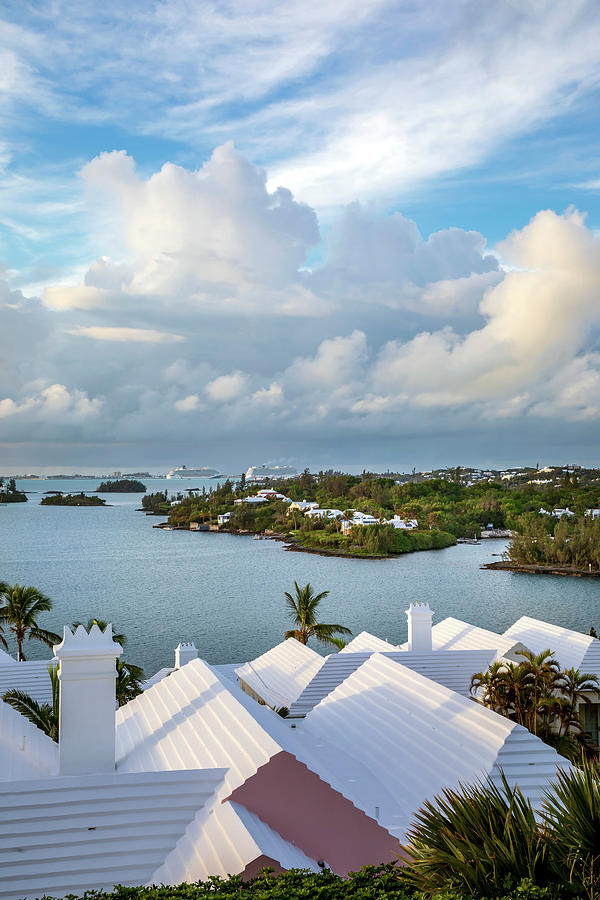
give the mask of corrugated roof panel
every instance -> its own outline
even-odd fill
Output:
[[[30,896],[52,895],[58,897],[91,889],[111,890],[115,883],[144,884],[171,851],[188,824],[198,811],[214,794],[225,773],[221,770],[189,771],[158,772],[122,775],[110,773],[90,776],[58,777],[41,781],[23,781],[0,785],[0,899],[9,900]]]
[[[374,654],[317,706],[310,713],[302,723],[302,731],[306,737],[336,745],[359,760],[387,787],[388,797],[382,801],[379,818],[382,824],[400,837],[425,799],[430,798],[441,790],[492,772],[508,737],[519,726],[397,662],[388,654]],[[548,771],[565,762],[553,750],[549,757],[545,748],[543,765],[534,758],[541,749],[539,739],[526,732],[527,752],[531,754],[529,778],[545,784]]]
[[[256,659],[238,668],[236,673],[240,680],[269,706],[275,709],[290,705],[300,694],[322,665],[325,658],[311,648],[290,637]]]
[[[465,696],[469,696],[472,674],[486,669],[495,656],[495,649],[488,649],[453,651],[403,651],[387,652],[382,654]],[[329,656],[315,676],[296,701],[290,707],[290,718],[305,716],[317,704],[363,664],[371,656],[369,652],[361,653],[340,653]]]

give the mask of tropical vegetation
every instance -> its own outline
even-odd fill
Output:
[[[104,506],[106,503],[106,499],[91,495],[87,495],[82,492],[75,494],[64,494],[58,491],[51,491],[41,501],[39,505],[88,507],[97,506]]]
[[[28,499],[26,493],[18,490],[16,486],[16,482],[14,478],[5,479],[0,476],[0,503],[27,502]]]
[[[600,571],[600,518],[593,519],[585,514],[571,517],[564,516],[558,520],[548,516],[531,514],[522,518],[519,527],[519,532],[514,535],[508,548],[508,559],[514,564],[571,568],[579,570],[591,569],[595,571]]]
[[[294,580],[294,593],[284,592],[285,599],[288,612],[295,627],[285,632],[284,639],[293,638],[306,645],[312,636],[325,645],[340,647],[345,645],[343,639],[339,639],[335,635],[352,635],[351,630],[344,626],[337,624],[326,624],[318,622],[318,608],[321,603],[328,595],[330,591],[323,591],[316,594],[309,582],[302,588]]]
[[[585,733],[579,715],[579,709],[582,704],[591,706],[594,701],[600,700],[600,686],[598,677],[592,673],[585,673],[573,668],[562,669],[549,649],[537,654],[524,650],[517,655],[523,658],[519,663],[505,661],[492,663],[486,671],[474,674],[471,681],[471,691],[483,704],[497,713],[513,720],[556,748],[560,753],[577,761],[581,758],[582,751],[592,754],[596,752],[590,736]]]
[[[536,885],[541,891],[538,896],[598,898],[600,890],[600,769],[597,763],[583,761],[581,766],[561,770],[542,798],[541,806],[535,814],[530,801],[502,775],[498,785],[490,780],[473,785],[444,790],[441,795],[423,805],[408,832],[403,850],[409,860],[400,877],[426,896],[438,896],[443,889],[467,897],[497,897],[502,887],[518,890],[517,885]]]
[[[152,509],[168,515],[169,525],[187,527],[193,522],[216,525],[218,515],[231,512],[229,521],[221,530],[252,533],[271,532],[292,537],[296,544],[307,549],[376,556],[449,546],[459,538],[477,538],[488,526],[525,535],[523,546],[533,561],[564,559],[566,565],[600,568],[600,521],[584,515],[588,509],[600,508],[600,480],[596,471],[584,476],[565,472],[560,479],[535,479],[511,481],[494,479],[469,483],[457,469],[445,477],[425,479],[417,474],[406,480],[366,473],[358,476],[328,471],[313,475],[306,471],[296,478],[266,483],[290,499],[315,501],[322,508],[336,508],[345,513],[355,510],[388,519],[394,515],[418,521],[418,530],[409,534],[386,526],[352,528],[349,535],[340,534],[340,522],[309,519],[279,499],[260,504],[233,503],[256,493],[256,487],[229,480],[208,490],[194,491],[170,508],[167,496],[158,498]],[[557,519],[540,513],[540,509],[551,509],[570,507],[575,516],[561,521],[556,536]],[[522,561],[524,551],[516,538],[513,543],[515,560]]]
[[[60,636],[39,626],[38,619],[41,613],[50,611],[52,607],[52,601],[35,588],[16,584],[12,586],[2,582],[0,586],[0,644],[8,650],[6,632],[10,633],[16,640],[18,660],[22,662],[26,659],[23,646],[25,640],[36,640],[48,646],[52,646],[61,640]]]
[[[117,886],[109,893],[91,890],[85,892],[80,900],[216,900],[244,900],[249,897],[253,900],[319,900],[383,900],[424,900],[424,894],[399,878],[397,869],[392,865],[378,867],[366,867],[346,878],[335,875],[325,867],[317,873],[306,870],[291,870],[278,875],[267,869],[254,878],[245,882],[239,874],[225,878],[214,877],[205,882],[185,883],[174,886],[157,885],[135,887]],[[554,888],[542,887],[523,880],[512,889],[498,884],[498,891],[492,895],[497,900],[563,900],[564,894],[560,886]],[[459,890],[443,890],[433,896],[437,900],[472,900],[471,895]],[[70,900],[78,900],[77,895],[69,894]]]
[[[145,485],[137,479],[117,479],[115,480],[109,480],[101,482],[95,492],[105,492],[116,493],[120,492],[127,493],[142,493],[147,490]]]

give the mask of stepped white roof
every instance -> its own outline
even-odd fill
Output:
[[[444,651],[404,651],[398,650],[384,653],[385,657],[401,663],[437,683],[468,697],[470,693],[471,678],[474,673],[487,669],[496,652],[492,650]],[[312,680],[290,708],[290,717],[301,717],[307,714],[339,685],[362,665],[372,655],[369,651],[361,653],[343,653],[333,654],[325,659],[323,664]]]
[[[3,782],[31,778],[35,779],[54,774],[58,771],[58,745],[33,724],[6,703],[0,700],[0,789]]]
[[[503,657],[518,659],[514,654],[516,650],[522,649],[518,639],[498,634],[490,630],[471,625],[471,624],[452,617],[448,617],[432,627],[432,650],[477,650],[495,648],[498,658]],[[402,649],[408,649],[408,642],[401,645]]]
[[[11,659],[11,663],[7,664],[0,658],[0,697],[8,690],[16,689],[23,691],[33,698],[37,703],[50,703],[52,699],[52,688],[48,670],[50,660],[17,662]]]
[[[521,726],[458,694],[380,653],[373,655],[309,713],[302,723],[302,734],[315,742],[326,741],[358,760],[388,789],[380,803],[379,822],[401,838],[421,804],[443,789],[490,774],[498,776],[498,765],[517,760],[507,771],[508,780],[521,784],[521,773],[524,768],[523,784],[527,794],[536,800],[558,767],[568,767],[569,763]]]
[[[125,775],[111,773],[89,776],[60,777],[38,781],[18,781],[0,784],[0,899],[5,900],[28,896],[77,894],[92,888],[109,890],[117,883],[133,885],[148,883],[196,814],[213,795],[224,774],[222,769],[198,771],[150,772]]]
[[[311,648],[292,638],[285,640],[254,660],[236,669],[236,675],[259,697],[270,707],[276,709],[284,706],[289,707],[298,697],[324,663],[324,657]]]
[[[600,640],[579,632],[525,616],[523,616],[504,633],[504,637],[508,640],[519,641],[525,645],[533,652],[537,654],[549,648],[554,654],[562,668],[575,668],[585,672],[596,674],[600,679]]]
[[[396,645],[394,645],[366,631],[362,631],[350,641],[346,645],[339,653],[349,653],[371,651],[369,652],[386,651],[391,651],[401,649]]]

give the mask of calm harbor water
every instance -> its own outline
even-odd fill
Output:
[[[174,646],[181,640],[194,640],[202,657],[215,664],[250,660],[274,645],[289,626],[282,597],[295,580],[331,592],[323,604],[323,620],[348,625],[355,634],[365,629],[396,643],[407,639],[405,610],[410,601],[429,601],[435,611],[434,622],[451,615],[500,632],[524,613],[586,632],[592,624],[600,628],[600,581],[592,579],[526,575],[480,570],[504,545],[502,541],[452,547],[441,551],[422,552],[382,561],[354,560],[285,552],[281,543],[223,534],[162,531],[151,527],[161,520],[136,511],[142,495],[105,494],[106,508],[67,508],[39,506],[44,490],[94,491],[97,481],[18,481],[19,488],[30,493],[28,504],[0,505],[0,580],[36,586],[53,599],[53,611],[44,616],[43,626],[61,632],[63,624],[96,616],[110,621],[129,637],[128,659],[144,666],[148,674],[172,662]],[[197,479],[188,482],[148,480],[147,489],[177,491],[204,483]],[[31,641],[26,648],[29,659],[50,657],[49,650]]]

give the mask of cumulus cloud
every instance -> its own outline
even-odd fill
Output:
[[[58,416],[62,421],[75,422],[81,422],[86,419],[97,416],[103,404],[103,398],[90,398],[86,392],[78,389],[68,390],[63,384],[52,384],[40,390],[34,395],[25,397],[17,401],[8,397],[0,400],[0,418],[20,417],[28,414],[29,420],[50,419]]]
[[[54,286],[46,290],[43,301],[53,309],[85,309],[113,307],[133,297],[168,303],[176,296],[178,304],[230,313],[281,311],[292,315],[313,314],[319,303],[297,276],[309,248],[320,240],[315,211],[295,201],[284,187],[266,191],[266,174],[239,155],[231,142],[217,148],[200,170],[193,172],[169,163],[146,180],[137,175],[134,162],[123,150],[102,154],[83,167],[81,175],[87,189],[89,202],[105,216],[107,242],[118,234],[126,261],[114,263],[106,256],[95,262],[86,274],[83,284]]]
[[[201,405],[200,397],[196,394],[191,394],[175,402],[175,408],[181,412],[189,412],[197,410]]]
[[[245,392],[247,383],[247,377],[244,373],[237,371],[217,377],[206,385],[205,392],[209,399],[216,403],[228,403],[240,397]]]

